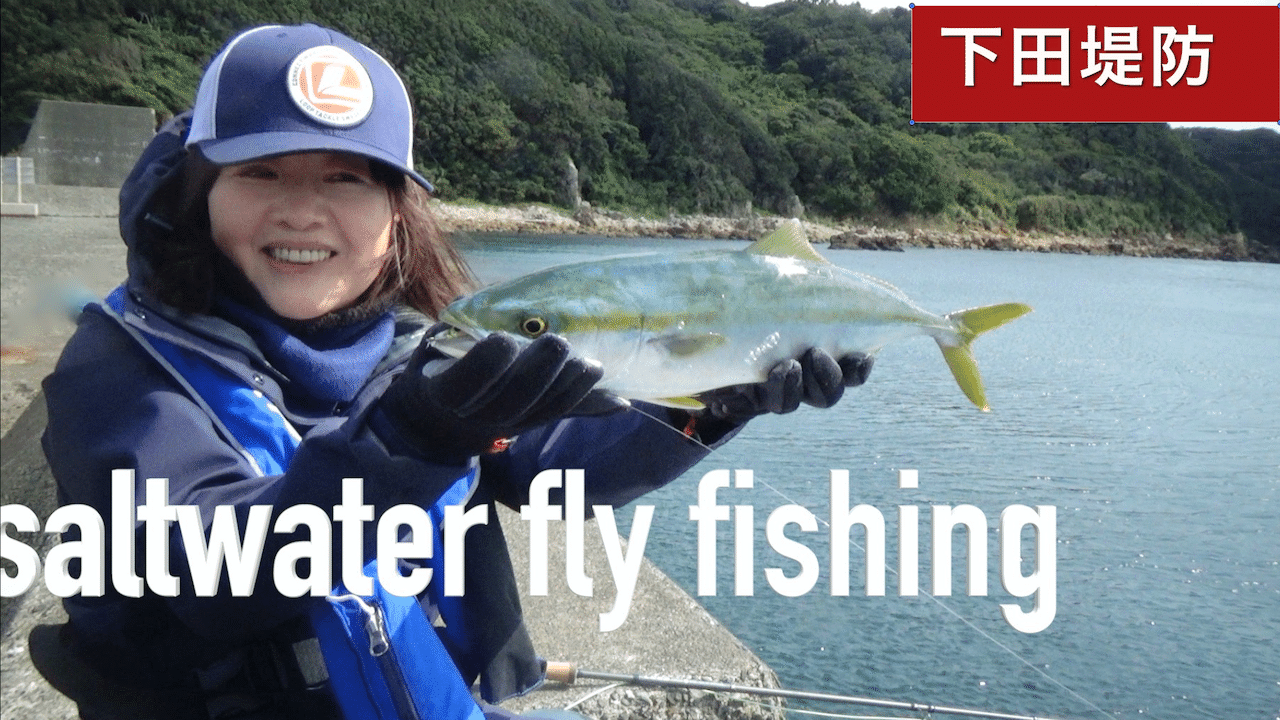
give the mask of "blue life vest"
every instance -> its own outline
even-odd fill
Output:
[[[364,596],[351,593],[340,583],[323,601],[318,598],[309,615],[318,640],[330,687],[346,717],[353,720],[483,720],[484,716],[416,597],[395,596],[379,584],[376,558],[365,566],[363,572],[373,580],[373,594]],[[265,394],[213,363],[198,352],[141,331],[122,321],[121,326],[178,381],[204,410],[227,441],[243,455],[256,472],[266,476],[285,472],[302,438]],[[440,531],[446,506],[465,502],[478,479],[478,465],[474,465],[427,510],[432,520],[433,548],[443,548]],[[120,287],[107,298],[105,305],[119,317],[124,308],[124,288]],[[443,552],[433,553],[433,578],[443,578]],[[461,598],[438,597],[442,604],[461,602]]]

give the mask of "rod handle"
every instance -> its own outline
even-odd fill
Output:
[[[573,663],[562,661],[548,661],[546,667],[546,678],[550,681],[566,684],[572,684],[576,681],[578,672],[576,667]]]

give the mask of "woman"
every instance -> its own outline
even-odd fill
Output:
[[[64,643],[105,688],[132,688],[77,697],[83,717],[341,717],[323,673],[309,667],[319,598],[276,586],[272,557],[308,532],[283,532],[275,523],[288,508],[308,505],[328,510],[343,503],[343,478],[358,478],[374,519],[396,504],[430,508],[525,502],[529,481],[544,468],[582,468],[587,479],[587,505],[625,503],[677,477],[706,454],[705,446],[636,412],[614,412],[609,397],[592,391],[600,369],[573,356],[563,339],[548,335],[526,346],[496,334],[456,361],[444,361],[427,343],[432,316],[471,284],[463,261],[442,236],[425,206],[430,184],[412,168],[412,118],[408,95],[393,69],[369,48],[333,30],[308,25],[256,27],[234,38],[206,69],[193,110],[162,127],[122,188],[120,225],[128,250],[129,279],[101,305],[90,305],[44,388],[50,416],[43,444],[64,503],[87,503],[110,521],[113,471],[133,471],[136,505],[143,505],[145,479],[166,478],[169,506],[197,505],[208,531],[217,506],[231,506],[242,529],[253,506],[270,506],[272,523],[251,595],[234,594],[225,576],[212,597],[194,593],[182,532],[170,524],[167,548],[171,585],[113,580],[104,597],[68,597]],[[526,635],[501,529],[493,523],[473,526],[466,534],[466,588],[461,598],[441,597],[434,582],[417,598],[465,686],[478,682],[482,699],[494,703],[537,686],[544,671]],[[756,413],[792,411],[802,400],[825,408],[866,377],[870,361],[812,353],[777,368],[767,383],[712,392],[704,416],[650,408],[704,443],[721,443]],[[134,524],[135,568],[147,567],[144,526]],[[362,561],[373,560],[376,523],[365,522]],[[336,582],[342,560],[335,524],[330,567]],[[305,581],[306,561],[293,569]]]

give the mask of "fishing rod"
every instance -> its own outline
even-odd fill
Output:
[[[663,678],[633,674],[611,673],[580,669],[571,662],[547,662],[546,679],[572,686],[578,679],[602,680],[646,687],[688,689],[762,696],[820,701],[908,711],[929,714],[943,714],[1000,720],[1055,720],[1045,716],[1034,716],[894,700],[753,686],[686,679]]]

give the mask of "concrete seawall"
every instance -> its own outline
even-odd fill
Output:
[[[535,646],[546,659],[573,662],[583,669],[772,687],[778,686],[775,674],[694,600],[647,560],[643,564],[626,624],[611,633],[598,632],[598,617],[612,608],[616,595],[602,542],[593,522],[585,529],[586,574],[594,579],[594,596],[582,598],[568,590],[561,559],[565,556],[563,528],[553,527],[549,550],[548,596],[529,596],[527,524],[514,513],[503,512],[499,519],[507,534]],[[73,326],[47,300],[47,291],[71,279],[100,297],[124,277],[124,248],[118,237],[114,218],[45,218],[4,218],[0,227],[3,239],[3,331],[5,347],[3,381],[3,465],[0,474],[0,504],[18,503],[33,509],[43,523],[55,506],[54,485],[38,443],[45,421],[43,400],[38,391],[40,380],[49,372]],[[569,686],[549,683],[537,692],[503,706],[518,711],[541,707],[565,707],[601,690],[574,709],[597,718],[780,718],[778,706],[733,695],[695,691],[615,687],[593,681]],[[74,704],[43,681],[30,662],[26,639],[33,628],[66,620],[59,602],[38,580],[32,591],[3,603],[3,640],[0,649],[0,716],[71,720],[77,717]]]
[[[43,217],[114,217],[118,214],[119,188],[111,188],[50,185],[24,185],[20,189],[13,185],[5,185],[0,199],[4,202],[5,215],[31,215]],[[10,213],[10,207],[19,209],[22,205],[34,207],[34,212],[20,212],[16,209]]]

